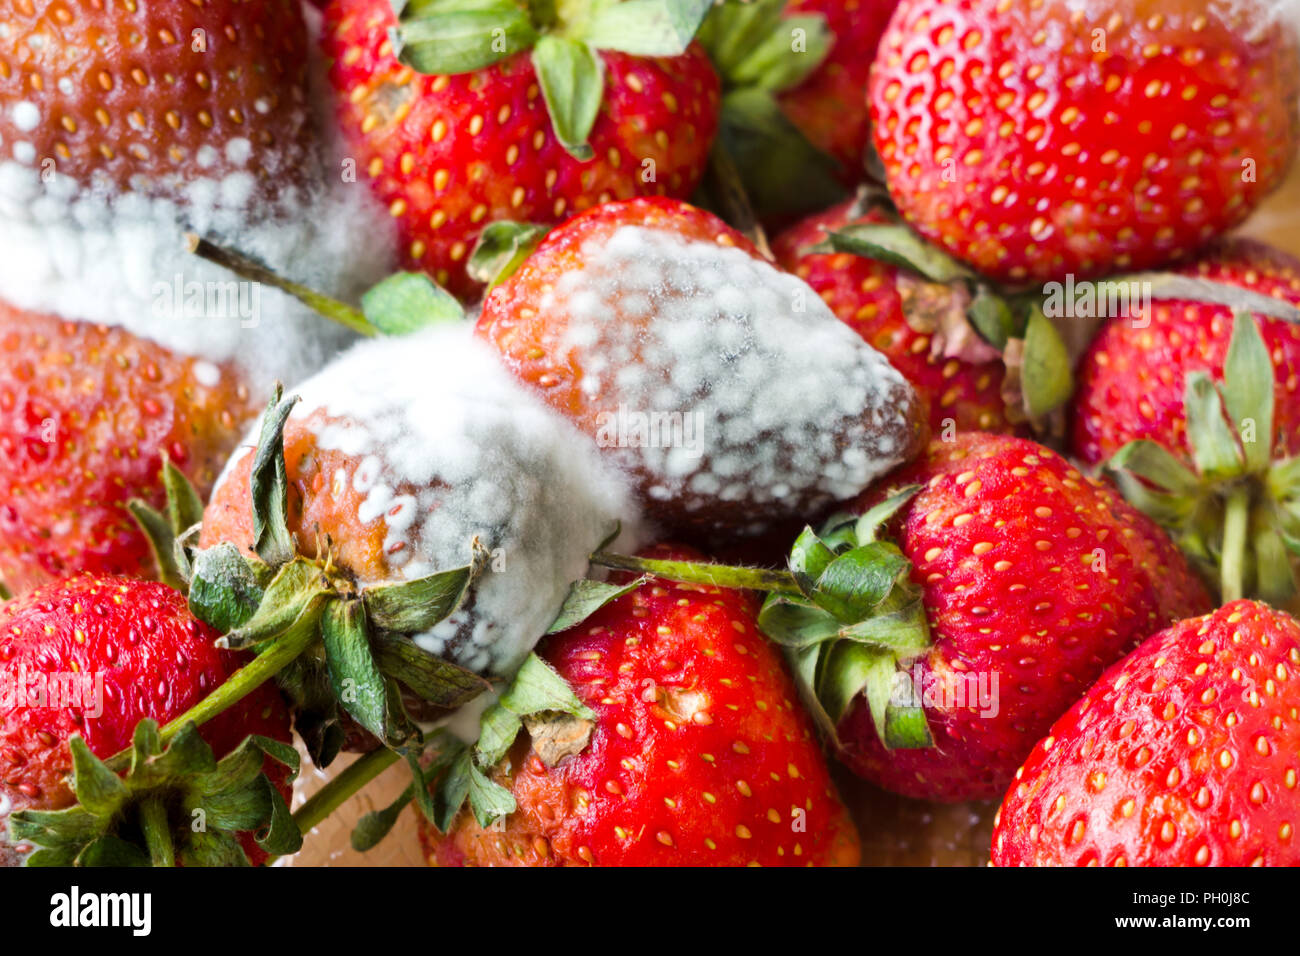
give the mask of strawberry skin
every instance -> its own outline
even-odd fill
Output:
[[[994,279],[1026,281],[1145,268],[1187,254],[1241,220],[1281,181],[1297,147],[1296,95],[1300,85],[1295,39],[1284,24],[1264,24],[1260,7],[1181,4],[1171,9],[1134,0],[1119,0],[1084,9],[1066,0],[1050,0],[1027,7],[998,0],[904,0],[896,11],[879,51],[869,91],[875,144],[887,172],[888,187],[901,212],[922,234]]]
[[[1132,439],[1151,439],[1183,458],[1189,458],[1184,407],[1186,373],[1203,369],[1221,381],[1234,321],[1231,307],[1186,301],[1153,301],[1149,325],[1138,328],[1130,316],[1115,316],[1097,335],[1081,363],[1074,402],[1073,451],[1085,464],[1102,463]],[[1300,305],[1300,260],[1250,239],[1232,238],[1222,241],[1183,273],[1232,285]],[[1255,319],[1274,364],[1277,455],[1300,454],[1300,395],[1294,386],[1300,373],[1300,328],[1284,320],[1256,314]]]
[[[161,584],[120,577],[83,574],[50,584],[0,607],[0,679],[9,708],[0,712],[0,793],[14,809],[60,809],[74,800],[65,779],[72,766],[66,740],[79,733],[95,756],[106,759],[129,745],[136,723],[149,716],[162,724],[183,713],[220,685],[240,665],[240,655],[216,649],[217,633],[189,613],[184,595]],[[274,685],[266,684],[202,728],[203,735],[219,757],[231,751],[250,733],[289,741],[289,714]],[[48,687],[57,676],[76,673],[103,679],[102,715],[94,716],[94,700],[84,700],[81,707],[19,706],[14,694],[24,675],[32,688],[33,675],[43,675]]]
[[[824,240],[826,232],[860,223],[884,223],[889,220],[877,211],[855,216],[855,199],[805,219],[777,237],[772,247],[781,265],[807,282],[839,317],[882,354],[899,370],[928,402],[930,427],[937,434],[954,425],[957,429],[1009,433],[1018,430],[1007,418],[1007,408],[1001,392],[1005,369],[1000,361],[974,362],[958,357],[935,356],[930,335],[911,327],[904,313],[897,283],[898,269],[892,265],[845,253],[817,254],[806,250]]]
[[[673,199],[644,198],[596,207],[553,230],[513,275],[493,289],[485,301],[475,333],[492,344],[512,373],[599,445],[603,455],[627,472],[651,521],[693,542],[760,535],[794,517],[807,521],[913,455],[922,443],[921,404],[907,382],[882,356],[845,331],[807,285],[767,262],[744,236],[709,213]],[[620,442],[608,422],[629,410],[702,421],[690,461],[647,443]]]
[[[964,702],[952,696],[925,702],[934,748],[887,751],[879,741],[866,702],[859,696],[838,725],[844,760],[857,774],[903,795],[946,801],[997,798],[1032,745],[1098,675],[1145,637],[1175,620],[1209,608],[1206,591],[1162,531],[1107,485],[1084,476],[1053,451],[1021,438],[964,432],[951,442],[933,442],[927,455],[889,480],[890,488],[919,483],[923,487],[900,514],[894,539],[913,564],[912,579],[921,586],[934,646],[917,664],[924,694],[930,686],[951,688],[973,674],[989,692],[996,674],[996,713],[970,696]],[[851,509],[860,512],[883,495],[873,490]]]
[[[482,288],[464,270],[481,228],[498,219],[552,223],[602,202],[642,195],[688,196],[700,180],[717,126],[719,82],[706,56],[695,46],[679,57],[654,59],[602,51],[605,96],[589,140],[596,156],[588,162],[576,161],[556,138],[529,54],[523,52],[472,73],[448,76],[424,76],[397,61],[388,33],[398,23],[388,0],[332,0],[326,11],[324,50],[332,61],[331,82],[337,96],[340,125],[359,170],[398,222],[407,265],[425,270],[452,292],[467,297]]]
[[[746,593],[653,581],[611,603],[575,629],[551,639],[539,652],[572,686],[578,697],[598,714],[596,729],[586,750],[547,769],[523,737],[516,757],[496,778],[515,795],[519,809],[506,820],[504,831],[482,830],[464,810],[444,838],[422,823],[427,856],[437,865],[579,865],[624,866],[857,865],[858,837],[835,791],[814,734],[777,652],[757,631],[754,602]]]
[[[1184,620],[1154,636],[1110,670],[1055,725],[1024,762],[997,815],[991,852],[994,865],[1153,866],[1300,866],[1295,829],[1300,716],[1292,684],[1300,664],[1300,625],[1291,616],[1254,601],[1235,601],[1203,617]]]
[[[75,570],[101,573],[152,574],[153,566],[148,544],[124,506],[138,496],[156,507],[164,503],[159,472],[165,454],[206,494],[256,408],[237,370],[178,355],[121,329],[72,322],[19,310],[0,302],[0,579],[16,595]]]
[[[794,0],[785,7],[785,16],[821,14],[835,38],[826,58],[819,67],[796,87],[780,94],[778,100],[784,113],[812,144],[839,161],[846,185],[854,185],[863,180],[864,155],[870,138],[869,112],[863,92],[867,87],[873,56],[896,4],[896,0]]]
[[[307,36],[298,0],[184,2],[180,0],[104,4],[101,0],[3,0],[0,18],[7,28],[0,40],[0,142],[7,157],[35,167],[50,159],[57,171],[82,183],[176,195],[195,180],[246,173],[268,187],[296,174],[307,157],[310,113],[306,97]]]

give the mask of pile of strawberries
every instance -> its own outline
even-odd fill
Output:
[[[0,864],[253,866],[297,852],[323,817],[395,762],[412,776],[399,801],[356,822],[354,848],[374,847],[404,812],[415,814],[431,865],[857,865],[861,838],[832,778],[834,765],[901,797],[932,802],[1000,801],[989,857],[1001,865],[1297,865],[1300,857],[1300,471],[1300,259],[1230,234],[1286,176],[1300,142],[1300,29],[1285,4],[1042,0],[333,0],[0,2],[0,228],[89,196],[121,237],[163,215],[200,256],[268,296],[292,296],[321,313],[302,381],[269,382],[266,363],[119,319],[110,305],[34,311],[32,289],[0,289]],[[328,230],[402,266],[353,304],[278,276],[203,205],[214,194],[258,230],[291,224],[314,178],[340,180],[386,227],[338,220]],[[357,760],[294,811],[291,786],[303,758],[324,769],[345,751]],[[72,214],[42,237],[53,257],[94,224]]]

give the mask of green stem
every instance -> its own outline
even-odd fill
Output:
[[[594,564],[608,568],[648,574],[678,582],[745,590],[799,592],[799,587],[793,575],[786,571],[761,569],[703,563],[649,559],[606,552],[598,552],[591,555],[590,561]]]
[[[293,814],[295,822],[304,836],[326,819],[350,798],[400,759],[400,753],[382,747],[359,758],[330,780]]]
[[[191,232],[185,237],[190,252],[230,271],[249,281],[267,284],[294,297],[324,317],[336,322],[357,333],[369,337],[378,336],[378,331],[366,318],[362,311],[343,302],[281,277],[263,265],[238,252],[223,248]]]
[[[1223,545],[1220,566],[1220,581],[1221,599],[1225,603],[1240,599],[1244,594],[1246,563],[1246,553],[1250,508],[1250,488],[1244,483],[1233,488],[1226,500],[1223,527]]]
[[[174,847],[165,805],[160,797],[148,797],[142,801],[139,807],[139,822],[150,854],[151,862],[154,867],[175,867]]]
[[[209,695],[188,710],[166,724],[159,730],[162,742],[167,743],[188,723],[203,724],[229,709],[277,674],[301,655],[318,637],[318,614],[304,614],[283,634],[248,664],[236,671]],[[130,761],[131,754],[129,748],[108,759],[105,764],[114,771],[124,770]]]

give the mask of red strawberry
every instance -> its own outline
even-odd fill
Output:
[[[951,442],[934,442],[925,457],[889,478],[888,488],[921,487],[889,524],[919,594],[933,644],[917,653],[899,655],[923,703],[934,746],[887,750],[879,737],[866,696],[855,695],[837,723],[843,759],[857,774],[904,795],[948,801],[991,798],[1003,791],[1020,761],[1056,718],[1111,663],[1161,626],[1209,607],[1204,589],[1160,530],[1108,486],[1085,477],[1050,449],[1020,438],[966,432]],[[877,489],[852,506],[859,513],[882,498]]]
[[[1294,323],[1300,314],[1300,261],[1258,243],[1235,238],[1221,243],[1183,272],[1197,280],[1210,280],[1219,286],[1180,288],[1177,279],[1158,278],[1153,285],[1174,284],[1140,314],[1126,312],[1108,320],[1082,360],[1074,406],[1073,446],[1082,461],[1092,464],[1108,463],[1115,471],[1126,495],[1160,521],[1218,583],[1226,601],[1247,594],[1284,602],[1296,591],[1286,552],[1296,543],[1300,528],[1289,509],[1299,494],[1293,457],[1300,452],[1300,408],[1295,389],[1300,363],[1300,333]]]
[[[502,47],[476,51],[472,66],[451,58],[452,42],[438,33],[453,16],[412,7],[399,32],[405,43],[400,61],[389,34],[399,24],[387,0],[333,0],[326,12],[325,52],[333,61],[331,73],[342,129],[361,171],[400,224],[407,263],[423,268],[457,295],[467,296],[482,287],[465,272],[468,256],[484,226],[499,219],[553,223],[600,202],[642,195],[688,196],[700,179],[717,124],[718,80],[702,51],[679,38],[677,56],[643,56],[620,52],[663,37],[628,23],[597,37],[603,19],[579,17],[574,23],[529,24],[526,13],[507,1],[483,10],[500,18]],[[585,65],[571,90],[557,90],[548,114],[548,67],[564,56]],[[563,41],[548,31],[568,28]],[[533,56],[522,51],[537,40]]]
[[[1292,684],[1300,665],[1300,625],[1292,617],[1257,602],[1236,601],[1206,616],[1180,622],[1156,635],[1106,673],[1051,729],[1026,760],[999,809],[993,837],[992,861],[995,865],[1154,866],[1300,866],[1295,830],[1300,717]]]
[[[547,765],[524,735],[492,778],[511,791],[518,807],[496,828],[483,829],[465,809],[443,836],[421,822],[429,862],[441,865],[596,865],[603,866],[856,865],[859,854],[858,838],[832,784],[811,725],[797,703],[795,689],[777,653],[757,632],[753,602],[744,592],[650,581],[605,606],[579,625],[549,640],[540,653],[596,715],[594,730],[585,749]]]
[[[916,398],[902,376],[840,323],[808,286],[762,259],[746,239],[711,215],[671,199],[643,199],[600,206],[554,229],[515,273],[495,288],[486,299],[476,332],[496,348],[513,374],[600,444],[603,454],[629,472],[652,519],[692,536],[758,534],[788,518],[812,515],[863,490],[872,479],[913,454],[921,439]]]
[[[807,282],[842,320],[890,360],[928,402],[930,427],[937,434],[953,429],[1008,433],[1023,426],[1023,411],[1010,409],[1003,396],[1004,366],[991,347],[975,341],[981,353],[975,361],[960,352],[950,355],[934,335],[940,326],[904,309],[911,289],[920,289],[919,283],[894,265],[844,252],[822,253],[810,251],[826,238],[826,233],[848,225],[888,223],[888,217],[875,209],[860,214],[858,201],[852,200],[806,219],[779,236],[772,245],[780,264]]]
[[[148,717],[162,724],[182,714],[222,684],[240,664],[240,655],[216,649],[217,633],[192,616],[181,593],[160,584],[119,577],[84,574],[51,584],[0,607],[0,804],[9,812],[30,809],[57,811],[75,800],[66,778],[73,766],[68,740],[79,734],[93,755],[105,759],[130,746],[137,722]],[[235,749],[249,733],[284,741],[290,740],[288,713],[277,691],[265,684],[232,708],[202,726],[201,734],[219,758]],[[281,769],[276,775],[277,785],[287,800],[289,783]],[[266,856],[250,841],[246,846],[256,858]]]
[[[124,506],[134,496],[160,506],[163,496],[159,475],[163,455],[191,477],[205,495],[255,409],[238,370],[178,355],[121,329],[71,322],[18,310],[0,303],[0,538],[0,581],[17,594],[72,572],[147,574],[153,570],[148,544]]]
[[[5,0],[0,16],[7,28],[0,43],[0,140],[7,158],[86,183],[174,196],[196,180],[248,173],[262,184],[266,195],[301,172],[308,153],[309,109],[306,100],[307,36],[300,4],[294,0],[269,0],[257,4],[228,0],[197,3],[175,0],[122,4],[85,0],[57,3]]]
[[[1169,9],[1123,0],[1082,8],[1068,0],[1050,0],[1027,7],[998,0],[902,0],[882,42],[869,87],[875,143],[885,167],[890,191],[902,214],[926,237],[995,279],[1030,281],[1148,267],[1187,254],[1244,218],[1282,179],[1296,149],[1298,130],[1295,102],[1300,83],[1295,36],[1285,23],[1270,22],[1260,6],[1185,4]]]
[[[1100,464],[1130,441],[1149,438],[1190,462],[1184,406],[1187,373],[1203,369],[1221,382],[1233,324],[1232,307],[1186,299],[1154,301],[1149,315],[1122,314],[1112,317],[1096,336],[1080,365],[1075,401],[1072,450],[1086,464]],[[1250,239],[1236,238],[1222,241],[1182,272],[1300,305],[1300,260]],[[1277,455],[1300,454],[1300,396],[1294,385],[1300,370],[1300,328],[1291,322],[1256,313],[1256,320],[1274,365]]]

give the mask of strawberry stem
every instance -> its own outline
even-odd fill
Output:
[[[592,554],[590,559],[593,564],[608,568],[648,574],[676,582],[743,590],[799,592],[798,584],[793,575],[786,571],[751,568],[694,562],[673,561],[641,558],[601,551]]]
[[[190,722],[200,726],[232,707],[299,657],[318,638],[317,615],[304,615],[251,662],[233,673],[227,680],[201,701],[159,729],[161,739],[165,744]],[[131,755],[129,748],[120,752],[105,762],[110,769],[121,772],[129,764]]]
[[[1242,483],[1235,486],[1229,493],[1225,507],[1223,530],[1223,547],[1220,565],[1220,586],[1222,602],[1226,603],[1240,599],[1244,595],[1246,551],[1250,500],[1250,487]]]
[[[139,823],[150,854],[152,867],[175,867],[174,848],[166,808],[161,797],[153,796],[142,800],[139,809]]]
[[[191,232],[185,236],[189,252],[224,268],[247,280],[272,286],[294,297],[324,317],[336,322],[361,335],[371,337],[378,335],[378,330],[371,324],[362,311],[343,302],[281,277],[268,268],[241,253],[221,247]]]
[[[380,747],[356,760],[331,779],[293,814],[294,821],[305,838],[312,830],[336,811],[345,802],[396,762],[400,756],[398,752],[384,747]],[[274,858],[267,860],[268,865]]]

